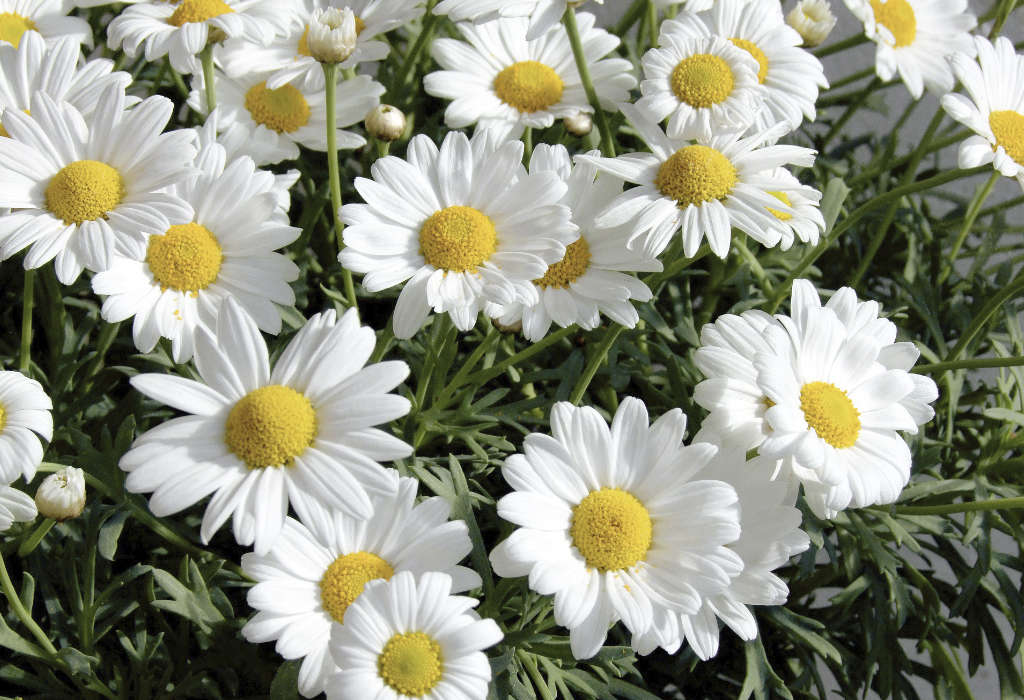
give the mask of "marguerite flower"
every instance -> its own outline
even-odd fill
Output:
[[[451,595],[454,583],[447,573],[429,572],[417,577],[410,571],[401,571],[388,580],[375,580],[368,583],[362,594],[347,610],[345,624],[334,626],[329,647],[334,661],[342,670],[328,682],[327,697],[333,700],[362,700],[369,698],[436,700],[485,700],[493,671],[483,650],[501,641],[503,634],[494,620],[481,618],[471,610],[479,601],[467,597]]]
[[[34,476],[43,456],[43,450],[39,437],[48,441],[52,440],[53,424],[51,412],[52,402],[39,383],[15,371],[0,371],[0,484],[9,484],[21,475],[29,482]]]
[[[268,88],[276,89],[287,83],[302,83],[317,91],[324,86],[323,71],[319,63],[311,56],[308,44],[308,32],[313,13],[332,7],[349,8],[355,14],[357,35],[355,48],[349,57],[339,64],[342,68],[354,67],[361,63],[383,60],[389,54],[389,44],[379,40],[380,36],[394,29],[411,23],[424,13],[424,9],[420,0],[302,0],[298,7],[300,21],[286,34],[273,40],[268,46],[262,47],[244,39],[230,39],[224,43],[218,57],[225,71],[232,76],[259,75],[266,78]]]
[[[769,192],[790,209],[791,214],[769,206],[769,211],[776,219],[774,224],[781,234],[780,249],[789,250],[796,239],[817,246],[821,232],[825,229],[825,221],[819,207],[822,196],[821,192],[813,187],[802,185],[796,177],[783,168],[777,168],[774,175],[789,183],[790,188],[785,191]]]
[[[255,74],[231,78],[217,68],[215,75],[219,116],[218,128],[227,142],[246,146],[245,153],[253,158],[258,166],[299,158],[299,145],[313,150],[327,151],[326,87],[322,81],[318,90],[301,83],[288,83],[271,90],[265,80]],[[361,122],[366,114],[378,104],[385,88],[368,76],[360,75],[338,83],[336,95],[337,135],[338,147],[344,149],[357,148],[365,144],[364,136],[342,129]],[[207,113],[204,74],[200,72],[194,75],[188,104],[199,113]]]
[[[121,48],[129,57],[134,58],[144,49],[146,60],[150,62],[167,54],[173,69],[180,73],[192,73],[201,69],[196,57],[206,46],[209,41],[220,41],[227,37],[242,37],[257,44],[266,45],[276,36],[285,34],[298,20],[292,3],[278,0],[181,0],[177,2],[154,1],[140,2],[124,9],[107,27],[108,44],[111,49]]]
[[[278,208],[278,196],[273,190],[276,180],[260,176],[251,159],[243,156],[226,165],[225,147],[217,143],[206,145],[195,160],[200,174],[171,189],[197,212],[190,223],[171,226],[164,231],[149,230],[147,240],[131,246],[129,255],[116,254],[109,269],[96,275],[91,282],[96,294],[107,295],[102,308],[103,319],[113,324],[134,316],[133,337],[140,352],[151,352],[160,336],[171,339],[174,362],[183,363],[191,359],[198,327],[215,328],[218,311],[226,298],[234,298],[265,332],[277,335],[281,328],[281,316],[275,304],[293,305],[295,298],[289,283],[299,278],[297,265],[276,251],[294,241],[302,230],[288,225],[287,215]]]
[[[597,171],[592,165],[581,163],[574,168],[566,147],[541,144],[535,149],[530,162],[530,172],[554,171],[567,185],[568,189],[562,201],[572,212],[572,220],[580,228],[580,237],[566,248],[565,258],[549,267],[544,276],[532,281],[539,294],[537,303],[530,305],[514,304],[503,307],[496,316],[502,325],[511,326],[521,320],[525,337],[535,343],[547,333],[552,321],[564,328],[575,323],[587,330],[596,329],[602,312],[614,321],[630,328],[634,328],[640,317],[631,301],[649,301],[652,293],[643,282],[623,272],[638,271],[662,271],[661,263],[639,251],[631,251],[625,245],[629,232],[623,227],[603,229],[594,224],[596,216],[622,189],[622,181],[606,174],[596,179]]]
[[[151,97],[127,111],[123,85],[111,84],[101,94],[92,117],[86,122],[78,110],[66,103],[58,103],[42,92],[32,98],[31,115],[15,110],[5,110],[2,121],[11,138],[0,138],[0,206],[21,210],[0,218],[0,259],[5,259],[31,245],[23,263],[28,270],[54,259],[58,279],[66,285],[74,281],[85,267],[97,272],[109,268],[116,247],[123,247],[147,231],[160,230],[192,221],[192,206],[164,189],[189,177],[194,152],[192,131],[160,133],[171,117],[173,103],[162,96]]]
[[[338,257],[344,268],[364,274],[363,285],[371,294],[404,282],[394,313],[393,327],[396,337],[409,338],[420,328],[431,311],[449,314],[459,330],[471,330],[484,304],[536,303],[539,295],[531,281],[543,277],[549,266],[564,258],[567,247],[577,236],[568,208],[559,203],[568,188],[554,171],[528,173],[522,165],[523,144],[517,140],[496,144],[484,130],[469,139],[460,132],[449,132],[439,150],[425,134],[411,139],[405,160],[390,156],[377,160],[370,171],[375,179],[356,178],[355,187],[367,204],[347,204],[342,207],[345,247]]]
[[[778,3],[759,0],[718,0],[710,11],[702,14],[684,13],[662,25],[662,44],[666,37],[687,37],[707,41],[712,37],[721,37],[757,60],[756,77],[762,88],[761,97],[765,109],[751,115],[756,129],[764,130],[784,122],[790,130],[796,129],[804,118],[813,122],[816,114],[815,105],[820,89],[828,87],[822,63],[809,52],[800,47],[803,40],[799,34],[785,23]]]
[[[954,88],[954,77],[947,58],[960,51],[973,57],[975,50],[970,31],[977,26],[976,16],[968,12],[968,0],[844,0],[849,9],[864,24],[865,34],[877,45],[876,72],[881,79],[888,81],[898,74],[915,100],[920,98],[925,88],[936,95],[943,95]]]
[[[526,38],[532,40],[540,37],[560,22],[567,8],[571,4],[566,0],[443,0],[434,8],[434,14],[447,15],[454,21],[468,20],[477,22],[502,17],[530,17],[529,28]],[[594,0],[602,5],[605,0]],[[571,6],[577,6],[580,2],[573,2]]]
[[[70,5],[62,0],[0,0],[0,42],[7,42],[17,48],[26,31],[34,30],[48,40],[66,36],[76,42],[91,47],[93,43],[92,29],[86,21],[79,17],[69,17]]]
[[[684,255],[693,257],[705,236],[714,254],[724,258],[730,247],[732,227],[738,228],[769,248],[781,239],[777,216],[768,209],[790,215],[794,211],[777,195],[794,191],[794,181],[779,176],[776,169],[788,164],[810,166],[814,161],[815,151],[791,145],[761,146],[776,139],[782,127],[741,138],[737,133],[718,135],[692,143],[686,140],[670,138],[634,106],[625,104],[620,107],[652,152],[627,154],[614,158],[580,155],[577,160],[593,163],[598,169],[639,185],[620,194],[596,220],[599,226],[631,225],[630,247],[643,237],[643,246],[649,255],[656,256],[667,247],[676,231],[681,229]]]
[[[301,513],[317,508],[338,509],[352,517],[366,519],[373,513],[369,493],[389,493],[394,482],[378,461],[409,456],[411,447],[373,426],[391,421],[409,412],[409,400],[390,393],[410,371],[404,361],[386,362],[363,367],[376,344],[372,328],[360,327],[354,308],[338,320],[333,310],[314,315],[292,339],[271,371],[266,344],[255,323],[231,297],[219,309],[216,336],[203,329],[196,336],[195,363],[202,382],[165,374],[144,374],[133,377],[130,383],[145,395],[191,415],[173,419],[141,435],[119,463],[127,473],[126,488],[132,492],[153,492],[149,508],[160,517],[180,511],[213,493],[202,520],[201,537],[204,543],[233,515],[235,541],[266,555],[283,527],[289,502]]]
[[[241,631],[248,641],[257,643],[277,640],[276,650],[287,659],[303,659],[298,678],[300,693],[310,698],[324,691],[328,679],[339,670],[328,651],[332,628],[345,623],[347,609],[359,598],[365,584],[376,579],[388,579],[404,570],[419,575],[432,571],[444,572],[453,578],[453,593],[479,587],[481,577],[470,569],[457,565],[472,549],[465,521],[448,521],[449,504],[437,496],[416,504],[418,480],[398,477],[394,471],[395,493],[373,499],[373,513],[367,521],[356,521],[346,515],[321,508],[299,516],[309,527],[289,517],[275,546],[264,556],[252,553],[242,555],[242,568],[258,583],[248,591],[248,603],[259,611]]]
[[[829,0],[799,0],[786,16],[786,22],[800,34],[803,40],[803,46],[810,48],[820,45],[828,36],[836,25],[837,19],[832,12]]]
[[[1,485],[0,490],[0,534],[10,528],[14,522],[27,522],[33,520],[37,515],[37,510],[33,499],[23,492],[9,485]]]
[[[975,37],[974,41],[977,52],[977,61],[963,53],[955,54],[951,60],[953,70],[971,98],[953,92],[942,97],[942,106],[950,116],[973,130],[977,134],[962,142],[959,152],[959,164],[962,169],[991,163],[1004,176],[1015,177],[1024,189],[1024,81],[1020,80],[1024,72],[1024,56],[1017,54],[1011,41],[1005,37],[998,37],[994,44],[981,37]]]
[[[476,123],[505,137],[518,138],[526,127],[550,127],[555,119],[593,111],[587,99],[564,27],[558,27],[533,40],[527,40],[528,21],[523,18],[503,18],[476,25],[461,22],[458,27],[466,42],[445,38],[435,40],[431,53],[444,70],[424,76],[424,88],[431,95],[452,100],[445,113],[445,123],[452,130]],[[617,103],[628,100],[630,91],[636,84],[629,61],[619,58],[603,58],[620,44],[618,38],[595,26],[595,18],[590,13],[579,13],[578,18],[582,44],[596,92],[605,108],[614,110]]]
[[[531,590],[554,597],[554,620],[569,629],[572,654],[579,659],[593,657],[603,644],[609,625],[620,619],[634,636],[633,647],[646,652],[659,645],[671,653],[680,646],[679,614],[697,614],[706,600],[722,593],[743,568],[740,556],[728,547],[740,537],[736,489],[721,481],[693,478],[716,454],[711,444],[682,445],[687,419],[677,408],[650,425],[644,402],[626,397],[609,426],[593,408],[556,403],[551,414],[552,436],[531,433],[524,439],[524,453],[507,458],[502,473],[515,491],[498,501],[498,515],[520,527],[491,552],[494,571],[504,577],[528,576]]]

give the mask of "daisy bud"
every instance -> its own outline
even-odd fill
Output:
[[[565,117],[563,121],[567,130],[574,135],[582,137],[587,135],[591,132],[593,125],[593,119],[590,113],[580,111],[573,115]]]
[[[73,467],[65,467],[59,471],[46,477],[40,485],[36,493],[35,501],[39,514],[45,517],[60,521],[74,518],[81,514],[86,502],[84,473],[81,469]]]
[[[402,111],[392,105],[381,104],[369,112],[365,118],[365,127],[368,133],[381,141],[388,142],[394,141],[400,138],[406,129],[406,117]]]
[[[822,43],[833,29],[837,20],[830,8],[828,0],[800,0],[796,6],[789,12],[786,18],[787,23],[796,30],[803,37],[805,47],[813,47]]]
[[[340,63],[349,57],[355,49],[358,34],[355,15],[350,8],[330,8],[314,10],[309,26],[307,41],[311,56],[322,63]]]

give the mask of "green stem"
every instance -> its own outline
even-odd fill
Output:
[[[772,285],[765,270],[756,257],[747,247],[743,239],[739,237],[733,237],[733,245],[736,250],[748,265],[754,277],[757,281],[766,299],[771,298],[772,294]]]
[[[45,633],[32,618],[30,613],[24,606],[14,587],[7,570],[2,554],[0,552],[0,584],[13,612],[36,639],[45,651],[57,658],[57,651]]]
[[[915,152],[885,162],[884,166],[869,169],[858,175],[848,182],[848,186],[852,189],[856,189],[865,182],[875,179],[879,175],[884,172],[893,172],[911,160]],[[936,141],[927,149],[926,155],[930,154],[962,141],[973,133],[969,130],[965,129]]]
[[[1024,497],[1017,497],[1013,498],[1004,498],[929,506],[908,506],[896,505],[886,508],[876,508],[880,510],[885,510],[898,515],[936,515],[953,514],[980,511],[1003,510],[1024,508]]]
[[[431,12],[437,0],[431,0],[427,4],[426,13],[423,20],[420,32],[413,46],[408,53],[402,66],[396,76],[396,81],[389,92],[394,100],[401,93],[409,94],[404,90],[412,75],[415,67],[419,60],[420,55],[433,36],[434,28],[439,18]]]
[[[616,153],[613,139],[607,116],[602,108],[591,78],[589,68],[584,52],[574,10],[571,6],[566,9],[563,21],[566,28],[577,67],[588,101],[594,110],[595,117],[601,136],[601,150],[606,157],[615,157]]]
[[[90,379],[100,372],[103,366],[107,352],[108,352],[120,329],[121,322],[114,323],[105,323],[102,327],[96,343],[96,354],[87,367],[83,377],[84,381]]]
[[[864,69],[832,83],[827,89],[823,90],[821,94],[831,93],[845,86],[874,75],[875,69],[872,67]]]
[[[853,36],[835,43],[817,49],[811,52],[819,59],[860,45],[869,41],[868,37],[862,33],[861,34]]]
[[[532,157],[534,148],[533,139],[533,132],[531,127],[527,126],[524,130],[523,138],[524,148],[524,161],[528,164]]]
[[[858,94],[854,98],[840,117],[836,120],[823,140],[820,150],[823,153],[833,138],[838,135],[848,122],[873,92],[879,88],[883,83],[881,79],[876,77]]]
[[[952,272],[960,250],[967,238],[982,208],[996,182],[1001,176],[1000,172],[994,171],[988,180],[976,190],[975,194],[968,206],[961,230],[951,249],[949,256],[946,260],[947,264],[939,278],[940,284],[946,281]]]
[[[611,347],[625,328],[620,325],[616,324],[607,329],[601,342],[595,349],[594,353],[589,360],[583,374],[578,381],[569,399],[572,404],[578,404],[601,365],[605,360]]]
[[[659,22],[657,6],[655,4],[654,0],[649,0],[647,5],[649,37],[651,47],[657,47],[659,42]]]
[[[204,79],[206,101],[207,103],[207,115],[216,108],[216,98],[215,75],[213,53],[214,44],[211,41],[202,51],[200,55]]]
[[[499,362],[487,369],[478,371],[465,377],[463,384],[481,385],[500,375],[510,367],[526,360],[538,353],[568,337],[573,333],[578,331],[577,326],[573,325],[567,328],[562,328],[548,335],[544,338],[521,351]]]
[[[330,193],[336,243],[339,252],[344,249],[343,231],[344,225],[340,216],[342,200],[339,169],[338,164],[336,104],[338,65],[334,63],[322,63],[325,81],[327,156],[328,162]],[[345,295],[350,307],[357,308],[357,301],[351,271],[342,266],[343,280]]]
[[[25,558],[34,550],[54,525],[56,521],[50,518],[44,518],[33,532],[19,547],[17,553],[20,558]]]
[[[644,12],[646,0],[635,0],[624,14],[619,22],[611,32],[614,36],[623,37],[629,30],[639,19]]]
[[[1024,272],[1021,272],[1012,282],[990,298],[975,317],[971,325],[946,358],[945,362],[952,362],[958,360],[966,348],[981,331],[995,313],[1001,309],[1005,303],[1024,288]]]
[[[30,348],[32,339],[32,315],[34,303],[34,291],[35,269],[25,269],[24,279],[22,321],[20,350],[18,370],[27,376],[31,362]]]
[[[912,373],[925,374],[923,373],[933,374],[952,370],[967,369],[981,369],[1007,367],[1024,366],[1024,357],[1016,357],[986,358],[978,358],[918,365],[912,368]]]

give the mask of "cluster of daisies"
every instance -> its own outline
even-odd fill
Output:
[[[435,39],[428,50],[440,69],[423,77],[422,90],[447,102],[443,142],[412,135],[404,157],[382,156],[353,184],[361,199],[337,211],[344,230],[340,262],[371,295],[401,285],[390,326],[398,339],[413,337],[434,311],[467,332],[484,316],[536,343],[555,326],[597,329],[603,318],[632,329],[652,291],[638,275],[709,251],[723,259],[746,235],[766,247],[817,243],[825,227],[818,190],[798,179],[816,153],[782,141],[814,116],[818,92],[828,85],[820,61],[806,49],[833,18],[819,0],[801,0],[787,18],[775,0],[690,0],[660,26],[659,43],[642,57],[640,71],[616,54],[621,41],[564,0],[199,0],[130,2],[105,24],[108,48],[192,77],[187,105],[202,117],[200,127],[165,131],[176,106],[167,98],[132,96],[132,78],[104,57],[83,58],[93,33],[64,0],[0,0],[0,260],[20,255],[27,271],[50,264],[63,285],[87,272],[107,323],[131,320],[134,343],[145,354],[166,338],[175,363],[194,363],[196,380],[173,374],[137,374],[134,389],[184,414],[145,432],[120,460],[129,492],[149,493],[153,514],[168,517],[207,499],[199,535],[204,543],[229,521],[250,578],[248,641],[269,642],[287,659],[301,659],[299,691],[339,698],[485,698],[492,673],[485,651],[503,638],[500,626],[474,612],[481,575],[460,563],[473,549],[468,529],[441,498],[417,499],[418,482],[385,465],[414,452],[388,426],[410,412],[410,401],[396,391],[410,373],[404,361],[372,362],[377,337],[354,310],[313,314],[272,363],[265,336],[281,333],[281,306],[293,306],[299,267],[282,251],[300,237],[289,218],[290,192],[300,173],[263,170],[312,151],[365,146],[352,127],[378,106],[385,89],[365,65],[388,57],[390,31],[446,15],[459,35]],[[640,654],[689,646],[703,660],[717,652],[720,621],[745,640],[758,634],[752,605],[781,605],[789,588],[774,571],[807,548],[798,496],[820,517],[897,499],[910,477],[911,452],[903,437],[931,419],[937,386],[911,370],[919,352],[872,303],[843,288],[823,301],[810,281],[796,280],[789,316],[756,311],[723,316],[704,327],[694,361],[705,376],[693,396],[709,413],[688,445],[680,409],[651,420],[643,401],[625,397],[609,423],[595,408],[559,403],[550,408],[550,433],[529,434],[501,472],[512,490],[498,500],[497,514],[516,528],[489,553],[493,570],[549,597],[578,659],[595,656],[618,621]],[[877,73],[885,81],[898,74],[916,99],[924,88],[942,95],[943,109],[977,133],[961,146],[962,166],[985,164],[1024,182],[1024,63],[1008,40],[973,37],[965,0],[845,0],[878,46]],[[17,371],[0,373],[0,530],[36,516],[34,502],[10,483],[33,479],[53,430],[51,401],[40,384]],[[570,132],[606,127],[607,113],[620,114],[647,151],[622,154],[538,143],[524,164],[525,142],[560,119]],[[327,82],[318,46],[342,45],[340,84]],[[971,97],[951,92],[956,77]]]

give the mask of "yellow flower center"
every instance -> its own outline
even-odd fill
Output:
[[[679,208],[683,209],[690,205],[699,206],[706,202],[723,199],[730,193],[738,178],[736,169],[726,156],[715,149],[704,145],[691,145],[680,149],[662,164],[654,181],[655,185],[663,195],[677,201]]]
[[[71,163],[61,169],[50,181],[45,190],[46,208],[66,224],[80,224],[87,220],[95,220],[103,217],[121,202],[125,193],[123,179],[116,169],[102,162],[90,160],[80,160]]]
[[[16,48],[18,47],[22,36],[26,31],[38,29],[36,25],[32,19],[12,12],[4,12],[0,14],[0,41],[5,41],[10,43]]]
[[[179,27],[187,23],[199,23],[221,15],[234,12],[230,6],[221,0],[183,0],[167,20],[169,24]]]
[[[861,427],[858,411],[845,392],[832,384],[824,382],[810,382],[802,387],[800,395],[801,407],[808,426],[814,429],[817,435],[835,448],[849,448],[855,444]]]
[[[555,287],[566,288],[585,273],[589,267],[591,255],[587,241],[582,237],[566,248],[566,253],[562,260],[550,266],[543,277],[533,280],[534,284],[542,288]]]
[[[466,272],[474,269],[490,258],[497,248],[497,232],[491,219],[475,208],[463,206],[451,206],[436,212],[425,221],[420,231],[420,253],[429,264],[439,269],[456,272]]]
[[[433,689],[442,678],[443,662],[440,645],[429,636],[421,632],[410,632],[394,635],[386,644],[377,659],[378,675],[388,686],[399,694],[411,697],[423,697]]]
[[[246,93],[245,106],[254,121],[278,133],[292,133],[308,123],[311,113],[309,105],[301,91],[292,85],[287,84],[273,90],[267,89],[265,80],[251,87]]]
[[[564,89],[564,83],[558,74],[550,67],[540,62],[530,60],[515,63],[502,70],[495,79],[493,85],[497,96],[504,102],[522,112],[529,113],[545,110],[561,100]]]
[[[378,579],[390,579],[395,572],[387,561],[375,554],[363,551],[353,553],[339,556],[327,569],[319,582],[322,605],[335,621],[343,623],[346,610],[362,592],[368,582]]]
[[[205,227],[196,223],[171,226],[164,235],[152,236],[149,241],[146,257],[146,261],[155,280],[163,290],[170,289],[186,292],[196,292],[206,288],[217,279],[223,260],[222,250],[215,236]]]
[[[902,47],[912,44],[916,36],[916,18],[913,10],[907,0],[889,0],[885,2],[878,0],[869,0],[877,23],[886,27],[893,34],[895,47]]]
[[[756,59],[759,65],[758,78],[759,83],[764,84],[768,69],[768,59],[764,52],[755,44],[748,40],[734,37],[729,40],[736,46],[746,51]]]
[[[317,416],[312,404],[304,395],[289,387],[280,385],[271,385],[254,390],[239,400],[231,410],[226,421],[225,440],[229,449],[252,469],[281,466],[290,466],[294,458],[304,452],[311,444],[317,433]]]
[[[312,55],[308,46],[308,39],[309,25],[307,24],[303,33],[299,40],[297,47],[297,55],[311,57]],[[355,16],[356,34],[358,37],[365,30],[366,26],[365,22],[359,17]]]
[[[989,118],[989,124],[998,145],[1003,147],[1009,156],[1018,164],[1024,165],[1024,115],[1011,110],[991,111]]]
[[[2,432],[6,424],[7,418],[5,407],[0,403],[0,432]]]
[[[788,221],[792,219],[794,215],[769,207],[768,206],[768,211],[781,221]],[[783,203],[787,206],[792,207],[792,203],[787,194],[783,192],[769,191],[768,193]]]
[[[697,108],[708,108],[725,100],[732,92],[734,85],[734,74],[727,62],[719,56],[708,54],[700,54],[684,58],[673,70],[671,78],[672,90],[679,100]]]
[[[628,569],[644,559],[651,545],[653,527],[649,512],[641,502],[628,492],[615,488],[603,488],[587,495],[573,510],[570,533],[573,544],[581,553],[589,568],[595,568],[602,572]]]

